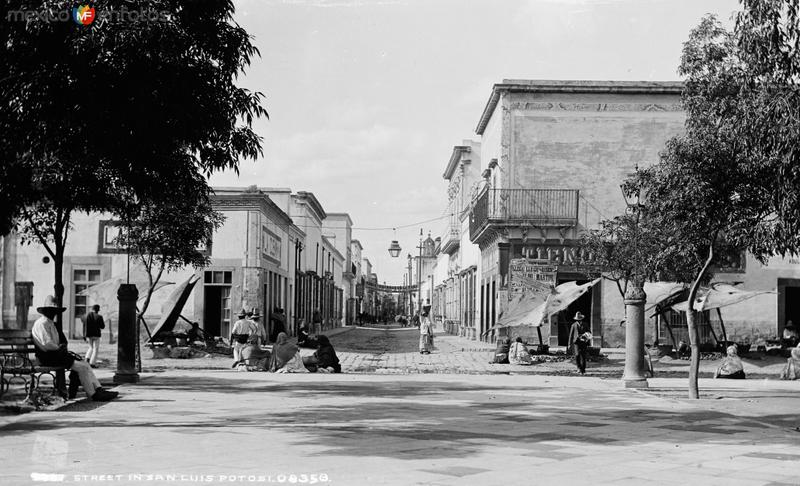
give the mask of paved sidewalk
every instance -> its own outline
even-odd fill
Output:
[[[56,412],[40,412],[0,419],[4,450],[0,458],[0,484],[34,484],[31,474],[55,474],[64,476],[34,476],[72,483],[161,484],[262,484],[301,481],[300,474],[314,474],[338,485],[411,484],[453,485],[476,484],[673,484],[767,485],[800,484],[800,428],[797,382],[761,381],[751,400],[724,398],[694,402],[623,389],[618,382],[584,377],[477,375],[349,375],[238,373],[233,371],[181,370],[146,375],[140,384],[119,386],[120,399],[109,403],[81,402]],[[741,383],[701,381],[702,388],[715,387],[723,395],[747,391]],[[661,392],[683,388],[683,380],[653,380]]]

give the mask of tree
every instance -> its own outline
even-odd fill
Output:
[[[721,257],[735,250],[746,250],[763,262],[774,254],[786,255],[800,250],[800,205],[798,201],[800,178],[798,154],[800,137],[800,102],[798,52],[798,0],[745,0],[733,32],[726,31],[713,16],[705,17],[685,42],[679,73],[687,77],[682,99],[686,114],[686,133],[669,141],[659,163],[637,174],[634,180],[647,196],[647,203],[658,224],[670,238],[665,251],[680,255],[696,270],[689,293],[687,317],[692,355],[689,382],[689,397],[698,398],[697,378],[699,365],[698,336],[693,308],[699,286],[711,278],[715,264],[720,265]]]
[[[143,205],[135,216],[122,219],[121,226],[125,229],[121,232],[118,243],[127,248],[130,255],[144,268],[148,281],[148,286],[145,290],[145,298],[138,315],[138,320],[143,322],[153,294],[165,271],[174,271],[187,266],[199,268],[209,265],[210,257],[205,249],[212,236],[213,232],[221,226],[224,220],[223,215],[213,209],[210,199],[210,189],[203,178],[178,187],[166,197]]]
[[[7,2],[3,10],[1,64],[6,69],[0,76],[1,107],[0,112],[0,204],[0,232],[16,227],[28,241],[35,240],[43,244],[54,260],[55,296],[60,306],[63,300],[62,264],[72,212],[105,211],[120,215],[131,215],[168,192],[172,183],[193,174],[237,168],[241,158],[256,158],[261,152],[261,138],[252,130],[253,119],[267,115],[262,105],[262,95],[237,86],[237,78],[258,52],[247,32],[233,21],[233,2],[184,2],[177,0],[94,1],[98,19],[89,25],[57,20],[59,14],[72,11],[73,3],[55,0],[37,3],[38,11],[14,9]]]

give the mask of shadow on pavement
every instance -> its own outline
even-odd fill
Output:
[[[92,416],[91,411],[104,404],[90,401],[63,412],[90,412],[76,416],[57,413],[37,415],[36,420],[17,421],[0,428],[0,434],[7,436],[64,428],[139,428],[164,427],[178,433],[197,434],[242,427],[262,431],[266,437],[274,431],[290,434],[297,445],[328,446],[316,455],[366,456],[411,459],[462,458],[477,455],[490,447],[510,447],[529,450],[525,455],[559,460],[575,457],[563,452],[554,453],[552,441],[567,441],[588,445],[646,445],[655,441],[709,443],[755,440],[756,432],[766,430],[764,423],[783,428],[798,426],[797,414],[765,414],[757,420],[717,411],[642,407],[642,400],[658,400],[633,393],[596,389],[524,386],[514,387],[471,386],[465,382],[422,381],[348,382],[266,382],[259,379],[207,377],[190,381],[157,376],[148,379],[145,385],[149,394],[172,393],[178,399],[140,398],[132,388],[127,401],[124,390],[119,402],[134,401],[139,408],[152,401],[152,415],[140,413],[133,418]],[[800,435],[789,430],[772,430],[771,443],[796,445]],[[284,397],[296,403],[308,403],[305,407],[274,408]],[[187,397],[209,406],[189,408]],[[270,405],[266,409],[262,393],[270,395]],[[228,408],[234,395],[237,400],[235,408]],[[170,401],[166,409],[158,408]]]

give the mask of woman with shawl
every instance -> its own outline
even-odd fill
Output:
[[[420,321],[420,343],[419,345],[421,354],[430,354],[433,347],[433,335],[434,333],[432,324],[427,311],[423,311],[421,320]]]
[[[787,359],[787,363],[782,371],[780,378],[786,380],[795,380],[800,379],[800,343],[796,347],[791,349],[790,357]]]
[[[273,346],[269,366],[269,371],[274,372],[308,372],[304,365],[301,357],[299,348],[295,345],[289,342],[289,338],[285,332],[280,332],[277,337],[276,342]]]
[[[303,358],[303,362],[309,370],[313,372],[318,371],[324,371],[336,373],[341,373],[341,365],[334,349],[327,336],[321,334],[318,338],[319,348],[315,351],[313,355]]]
[[[733,345],[727,348],[727,355],[718,369],[715,374],[714,378],[737,379],[745,379],[745,375],[742,362],[738,355],[737,346]]]
[[[510,347],[508,357],[510,364],[521,365],[532,365],[532,358],[528,349],[522,341],[521,337],[517,337],[514,343]]]

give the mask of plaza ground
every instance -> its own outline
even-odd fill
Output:
[[[703,400],[685,400],[686,379],[656,376],[647,391],[626,390],[616,376],[616,362],[594,362],[588,377],[573,376],[570,362],[544,363],[526,368],[488,364],[492,346],[451,336],[437,336],[435,354],[422,356],[415,350],[415,330],[355,329],[331,336],[347,374],[242,373],[230,369],[230,358],[200,358],[185,360],[156,360],[145,356],[141,383],[117,386],[120,398],[107,404],[80,400],[54,411],[0,416],[0,433],[4,446],[0,459],[0,484],[35,484],[34,479],[61,479],[68,483],[167,484],[275,484],[326,479],[325,484],[424,484],[441,485],[530,483],[539,484],[669,484],[800,485],[800,383],[766,379],[735,381],[700,379]],[[109,364],[97,370],[102,382],[110,382],[114,369]]]

